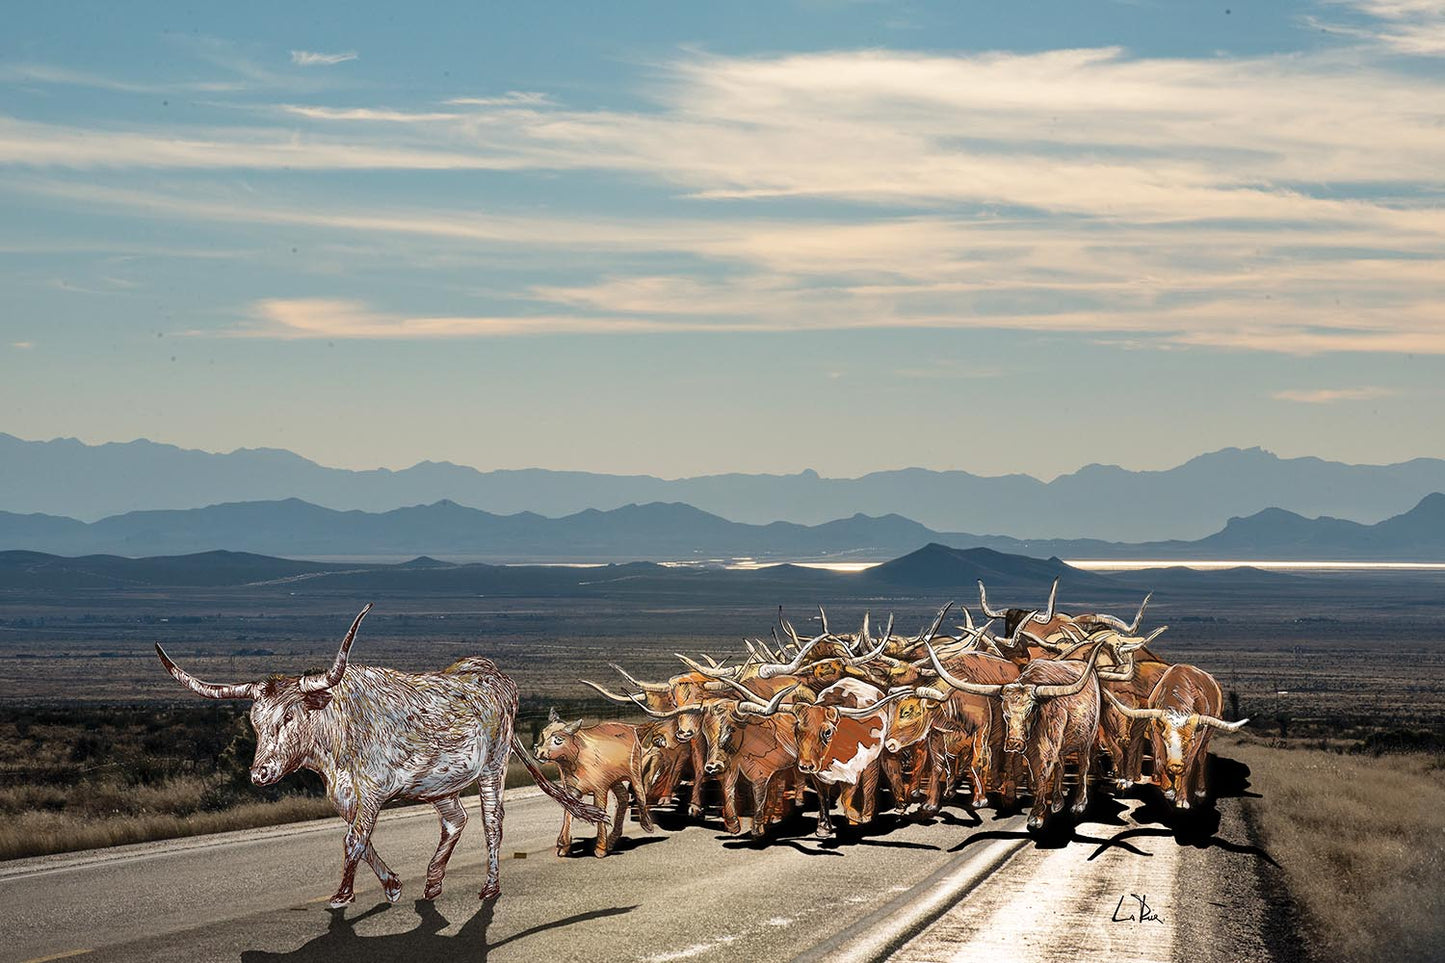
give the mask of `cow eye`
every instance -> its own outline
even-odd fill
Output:
[[[824,727],[820,733],[822,740],[826,742],[832,738],[834,731],[832,727]]]
[[[555,736],[551,739],[554,745],[562,745],[564,741],[561,736]]]

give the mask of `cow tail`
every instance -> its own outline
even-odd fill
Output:
[[[576,817],[595,824],[601,824],[607,817],[606,811],[594,805],[585,803],[578,795],[553,783],[541,769],[540,765],[514,733],[511,740],[512,748],[539,787]]]

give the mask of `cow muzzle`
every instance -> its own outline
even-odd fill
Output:
[[[1169,761],[1166,766],[1166,771],[1172,776],[1177,777],[1183,774],[1185,767],[1182,761]]]
[[[901,749],[901,745],[897,739],[889,739],[884,742],[884,748],[891,753],[897,753]]]
[[[690,729],[680,729],[677,730],[676,737],[678,742],[688,742],[692,740],[696,734],[694,730]]]
[[[815,763],[810,762],[800,761],[796,764],[800,772],[807,774],[815,773],[817,768]]]
[[[716,775],[722,772],[724,768],[723,763],[715,761],[709,761],[704,766],[704,772],[709,775]]]
[[[1004,748],[1006,752],[1020,753],[1025,750],[1025,742],[1021,739],[1007,739],[1004,744]]]
[[[266,763],[251,768],[250,777],[253,784],[259,787],[268,786],[278,781],[284,774],[280,765],[273,763]]]

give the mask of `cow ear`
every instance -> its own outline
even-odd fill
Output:
[[[329,689],[325,689],[314,692],[306,693],[303,697],[302,703],[308,711],[316,711],[324,708],[332,701],[333,695]]]
[[[549,707],[548,721],[553,724],[562,722],[563,721],[556,711],[554,707]]]

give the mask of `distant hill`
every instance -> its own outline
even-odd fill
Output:
[[[1076,570],[1054,559],[1044,561],[979,549],[962,551],[931,544],[863,573],[842,573],[784,565],[758,571],[677,568],[642,562],[587,567],[463,564],[418,560],[388,565],[359,565],[340,562],[302,562],[243,553],[223,552],[132,559],[103,555],[70,558],[31,552],[0,552],[0,585],[8,591],[160,590],[183,587],[265,587],[315,592],[557,596],[598,596],[674,591],[708,594],[730,591],[764,594],[816,589],[832,596],[870,597],[912,592],[928,596],[972,598],[976,579],[1011,595],[1027,594],[1041,603],[1053,579],[1062,575],[1069,590],[1134,594],[1133,587],[1102,576]]]
[[[1409,511],[1370,526],[1331,518],[1309,519],[1277,508],[1230,520],[1220,532],[1195,541],[1116,543],[1093,540],[1027,540],[962,533],[937,533],[903,516],[855,516],[812,526],[781,522],[759,525],[732,522],[687,505],[671,503],[626,506],[610,511],[587,510],[558,520],[531,513],[501,516],[445,501],[380,513],[330,510],[295,499],[215,505],[203,509],[133,512],[88,523],[53,516],[0,513],[0,548],[67,555],[154,556],[223,551],[317,558],[419,556],[406,564],[416,569],[444,565],[429,556],[448,555],[492,562],[599,562],[637,560],[706,562],[731,558],[871,560],[904,554],[923,543],[938,557],[926,559],[930,571],[941,571],[958,562],[949,552],[973,549],[967,564],[986,567],[990,557],[1054,557],[1038,566],[1063,565],[1056,559],[1348,560],[1445,561],[1445,494],[1431,494]],[[888,578],[890,568],[875,570],[876,577]]]
[[[1324,515],[1370,523],[1406,510],[1428,493],[1445,490],[1445,459],[1422,459],[1386,466],[1349,465],[1312,458],[1282,458],[1261,449],[1226,448],[1164,471],[1130,471],[1116,466],[1090,465],[1047,482],[1025,475],[984,476],[910,468],[849,478],[824,478],[809,470],[791,475],[727,474],[678,479],[528,469],[485,471],[443,462],[423,462],[403,470],[354,471],[324,467],[286,450],[243,449],[221,455],[140,440],[91,446],[72,439],[29,441],[0,433],[0,510],[92,520],[133,511],[198,508],[214,504],[298,500],[339,510],[389,511],[398,507],[448,501],[505,516],[528,512],[554,518],[593,509],[604,512],[631,504],[682,503],[720,517],[757,525],[782,520],[811,526],[860,514],[878,519],[901,512],[931,531],[1005,532],[1020,538],[1087,538],[1134,541],[1201,537],[1219,529],[1224,520],[1278,507],[1307,516]]]

